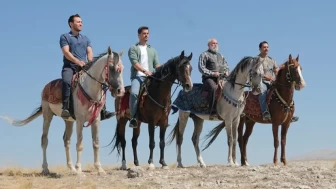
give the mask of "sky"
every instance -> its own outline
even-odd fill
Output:
[[[149,43],[157,50],[160,62],[164,63],[169,59],[180,54],[183,49],[188,56],[192,52],[194,56],[191,62],[193,66],[192,79],[195,84],[201,82],[201,75],[197,69],[199,54],[207,49],[207,39],[214,37],[219,41],[219,51],[226,57],[231,71],[243,56],[254,56],[258,54],[258,44],[264,40],[269,41],[270,55],[280,65],[291,53],[295,58],[299,53],[302,73],[307,84],[303,91],[295,91],[294,96],[296,109],[295,114],[300,117],[299,121],[291,125],[287,135],[287,159],[310,151],[324,149],[335,149],[335,139],[336,127],[332,121],[335,115],[332,109],[336,104],[332,97],[334,93],[335,61],[334,57],[336,40],[335,36],[336,30],[334,23],[336,2],[331,0],[321,1],[268,1],[264,0],[254,1],[224,1],[216,0],[207,2],[186,0],[182,1],[110,1],[102,0],[96,3],[92,1],[45,1],[39,0],[23,1],[14,0],[3,2],[0,8],[0,21],[2,26],[0,31],[1,51],[0,88],[0,114],[22,119],[27,117],[41,102],[41,91],[49,81],[61,77],[62,55],[59,45],[59,36],[69,31],[67,20],[70,15],[77,13],[81,15],[83,22],[82,34],[87,35],[92,42],[94,55],[105,52],[109,45],[116,52],[127,51],[129,47],[138,41],[137,30],[139,26],[146,25],[151,29]],[[42,116],[23,127],[15,127],[0,119],[0,167],[12,165],[39,168],[42,163],[41,137],[42,133]],[[272,162],[274,149],[271,125],[263,125],[257,123],[248,144],[248,157],[250,165],[257,165]],[[47,151],[49,165],[66,165],[65,151],[62,137],[64,132],[64,123],[60,117],[54,117],[49,132],[49,143]],[[111,147],[104,147],[113,139],[116,123],[116,117],[101,122],[100,137],[100,158],[102,165],[120,165],[122,159],[118,159],[115,152],[109,155]],[[228,153],[226,132],[223,130],[211,147],[202,153],[206,165],[219,164],[227,164]],[[182,155],[184,165],[196,165],[197,161],[191,138],[193,130],[193,121],[189,120],[184,136]],[[141,165],[146,165],[149,156],[147,124],[142,124],[142,131],[138,141],[138,157]],[[93,163],[91,128],[84,128],[84,145],[82,165]],[[129,164],[133,162],[131,142],[132,130],[127,126],[126,134],[127,140],[126,159]],[[176,160],[175,145],[166,146],[165,157],[167,164],[174,164]],[[124,84],[130,86],[130,63],[125,52],[122,60],[124,64]],[[159,167],[159,132],[156,128],[155,136],[156,146],[154,152],[154,163]],[[214,127],[218,125],[220,121],[205,121],[201,139]],[[71,141],[71,152],[74,164],[76,160],[76,135],[74,131]],[[178,114],[169,115],[169,123],[173,126],[167,129],[167,136],[176,123]],[[114,98],[107,96],[107,110],[114,111]],[[237,156],[240,163],[240,153],[237,145]],[[172,98],[176,98],[177,91]]]

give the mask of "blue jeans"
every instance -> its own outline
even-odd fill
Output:
[[[263,81],[261,84],[261,93],[258,95],[260,107],[261,108],[261,112],[263,113],[267,111],[267,98],[266,100],[267,94],[267,86]]]
[[[140,88],[145,78],[146,77],[140,76],[136,76],[131,82],[131,88],[129,104],[130,109],[131,119],[134,118],[137,110],[138,98]]]

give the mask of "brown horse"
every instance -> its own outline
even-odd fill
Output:
[[[260,107],[259,105],[258,96],[249,94],[249,92],[245,92],[247,96],[246,100],[246,104],[239,123],[238,130],[238,139],[241,156],[241,161],[242,165],[248,165],[246,149],[249,137],[252,133],[255,123],[272,124],[274,143],[274,149],[275,147],[273,162],[276,165],[278,161],[277,156],[277,152],[279,144],[278,133],[279,124],[281,127],[281,162],[287,165],[285,154],[286,136],[295,110],[293,98],[294,90],[299,90],[304,88],[306,84],[302,74],[302,68],[299,62],[299,56],[294,60],[290,54],[288,61],[281,65],[275,81],[267,91],[267,102],[269,111],[272,116],[272,120],[263,120]],[[208,134],[207,138],[213,136],[211,141],[212,143],[226,124],[222,123],[216,127]],[[246,129],[243,136],[243,132],[244,124],[246,124]]]
[[[153,150],[155,146],[154,136],[155,132],[155,126],[160,126],[160,163],[163,168],[167,166],[164,159],[165,137],[166,129],[168,125],[168,118],[171,108],[170,106],[171,102],[171,89],[176,79],[181,82],[185,92],[192,90],[193,84],[190,77],[192,69],[190,62],[192,58],[192,53],[187,57],[184,56],[184,51],[182,51],[180,55],[173,58],[158,68],[156,70],[152,77],[147,77],[143,83],[139,93],[138,113],[138,127],[133,129],[132,145],[134,158],[134,162],[135,166],[139,166],[137,154],[137,140],[140,134],[140,126],[142,122],[147,123],[149,132],[149,142],[150,154],[148,162],[151,169],[155,168],[153,161]],[[125,134],[125,128],[127,123],[130,119],[129,106],[129,98],[131,86],[127,86],[125,89],[125,95],[120,98],[116,98],[115,103],[115,107],[117,114],[117,124],[115,134],[113,139],[109,145],[115,141],[112,151],[117,147],[118,157],[120,154],[120,148],[122,148],[122,164],[121,169],[126,169],[125,149],[126,145]]]

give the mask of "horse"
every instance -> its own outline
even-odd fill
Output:
[[[194,123],[194,131],[192,136],[192,140],[196,154],[197,160],[201,167],[207,167],[203,160],[199,147],[199,138],[203,128],[204,120],[224,120],[228,124],[227,131],[229,150],[228,161],[230,165],[236,164],[235,151],[236,141],[236,131],[241,111],[244,104],[244,87],[250,87],[255,95],[260,94],[260,84],[263,72],[263,67],[260,61],[255,57],[249,56],[242,58],[230,74],[222,87],[220,84],[217,88],[216,108],[217,116],[209,116],[207,96],[203,88],[202,84],[198,83],[194,84],[193,90],[187,93],[180,91],[172,106],[174,111],[173,114],[179,110],[179,116],[175,127],[169,135],[168,144],[170,144],[176,137],[177,157],[178,168],[183,168],[181,150],[184,131],[189,117],[191,117]]]
[[[122,73],[118,70],[122,64],[121,58],[123,53],[123,50],[119,53],[113,52],[109,46],[107,51],[94,58],[92,62],[86,65],[86,70],[84,68],[73,76],[70,102],[70,112],[72,116],[66,119],[62,118],[65,123],[65,131],[63,137],[66,154],[67,167],[75,174],[82,174],[81,161],[83,146],[83,136],[82,132],[84,123],[88,121],[87,127],[91,125],[92,138],[94,155],[94,165],[99,175],[104,175],[106,174],[101,165],[99,157],[99,138],[100,116],[100,111],[105,102],[107,89],[110,89],[112,97],[118,97],[123,96],[125,91]],[[48,135],[50,125],[54,115],[61,117],[62,107],[62,79],[55,79],[46,84],[43,89],[41,97],[41,105],[27,118],[23,120],[16,120],[3,115],[2,118],[7,120],[11,124],[15,126],[23,126],[29,123],[41,115],[43,115],[43,130],[41,139],[41,143],[43,154],[42,174],[45,175],[50,173],[48,167],[47,157]],[[77,153],[77,160],[75,168],[73,165],[70,153],[70,141],[72,134],[74,121],[76,121],[77,141],[76,147]]]
[[[137,153],[137,141],[140,134],[140,126],[142,122],[148,124],[149,138],[149,145],[150,153],[148,162],[150,170],[155,168],[153,161],[153,150],[155,146],[154,134],[155,134],[154,126],[160,126],[160,159],[159,161],[163,168],[167,168],[167,165],[164,159],[165,137],[166,129],[168,125],[168,116],[170,112],[171,97],[170,95],[172,86],[175,80],[181,82],[184,91],[187,92],[191,90],[193,86],[191,79],[191,75],[192,67],[190,63],[192,57],[192,53],[187,57],[184,56],[184,51],[182,51],[180,55],[170,59],[164,64],[156,69],[156,72],[151,77],[147,77],[139,93],[139,100],[137,112],[138,112],[138,127],[133,129],[132,146],[135,166],[139,166],[139,163]],[[111,152],[117,149],[117,156],[120,157],[120,147],[122,150],[122,164],[120,168],[122,170],[127,169],[126,163],[125,152],[126,143],[125,136],[125,128],[127,123],[130,119],[129,106],[129,97],[131,86],[125,86],[125,94],[123,97],[115,99],[115,109],[117,113],[117,124],[114,137],[109,145],[114,142]]]
[[[299,54],[294,60],[290,53],[288,60],[284,63],[280,65],[278,73],[275,80],[267,92],[267,102],[269,111],[272,116],[272,120],[263,120],[257,96],[249,95],[245,92],[247,96],[246,103],[243,113],[242,113],[238,128],[238,139],[241,156],[241,162],[242,166],[249,166],[247,159],[247,151],[246,149],[249,137],[252,133],[255,123],[268,124],[272,124],[272,128],[274,141],[274,148],[275,148],[273,161],[274,165],[277,165],[277,150],[279,145],[278,132],[279,125],[281,125],[281,162],[287,165],[285,154],[286,138],[287,132],[290,126],[295,109],[293,98],[294,89],[298,91],[304,88],[306,84],[302,74],[302,67],[299,63]],[[210,132],[209,137],[213,136],[213,141],[226,124],[222,122],[222,124],[216,127]],[[246,126],[245,132],[243,136],[244,123]]]

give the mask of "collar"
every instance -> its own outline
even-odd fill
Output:
[[[219,52],[216,52],[210,49],[207,50],[207,51],[213,54],[217,54]]]
[[[69,34],[70,36],[77,37],[81,37],[81,33],[77,33],[79,34],[77,36],[73,35],[72,31],[70,31]]]
[[[138,41],[135,45],[137,46],[140,45]],[[148,43],[147,46],[149,49],[151,47]]]

